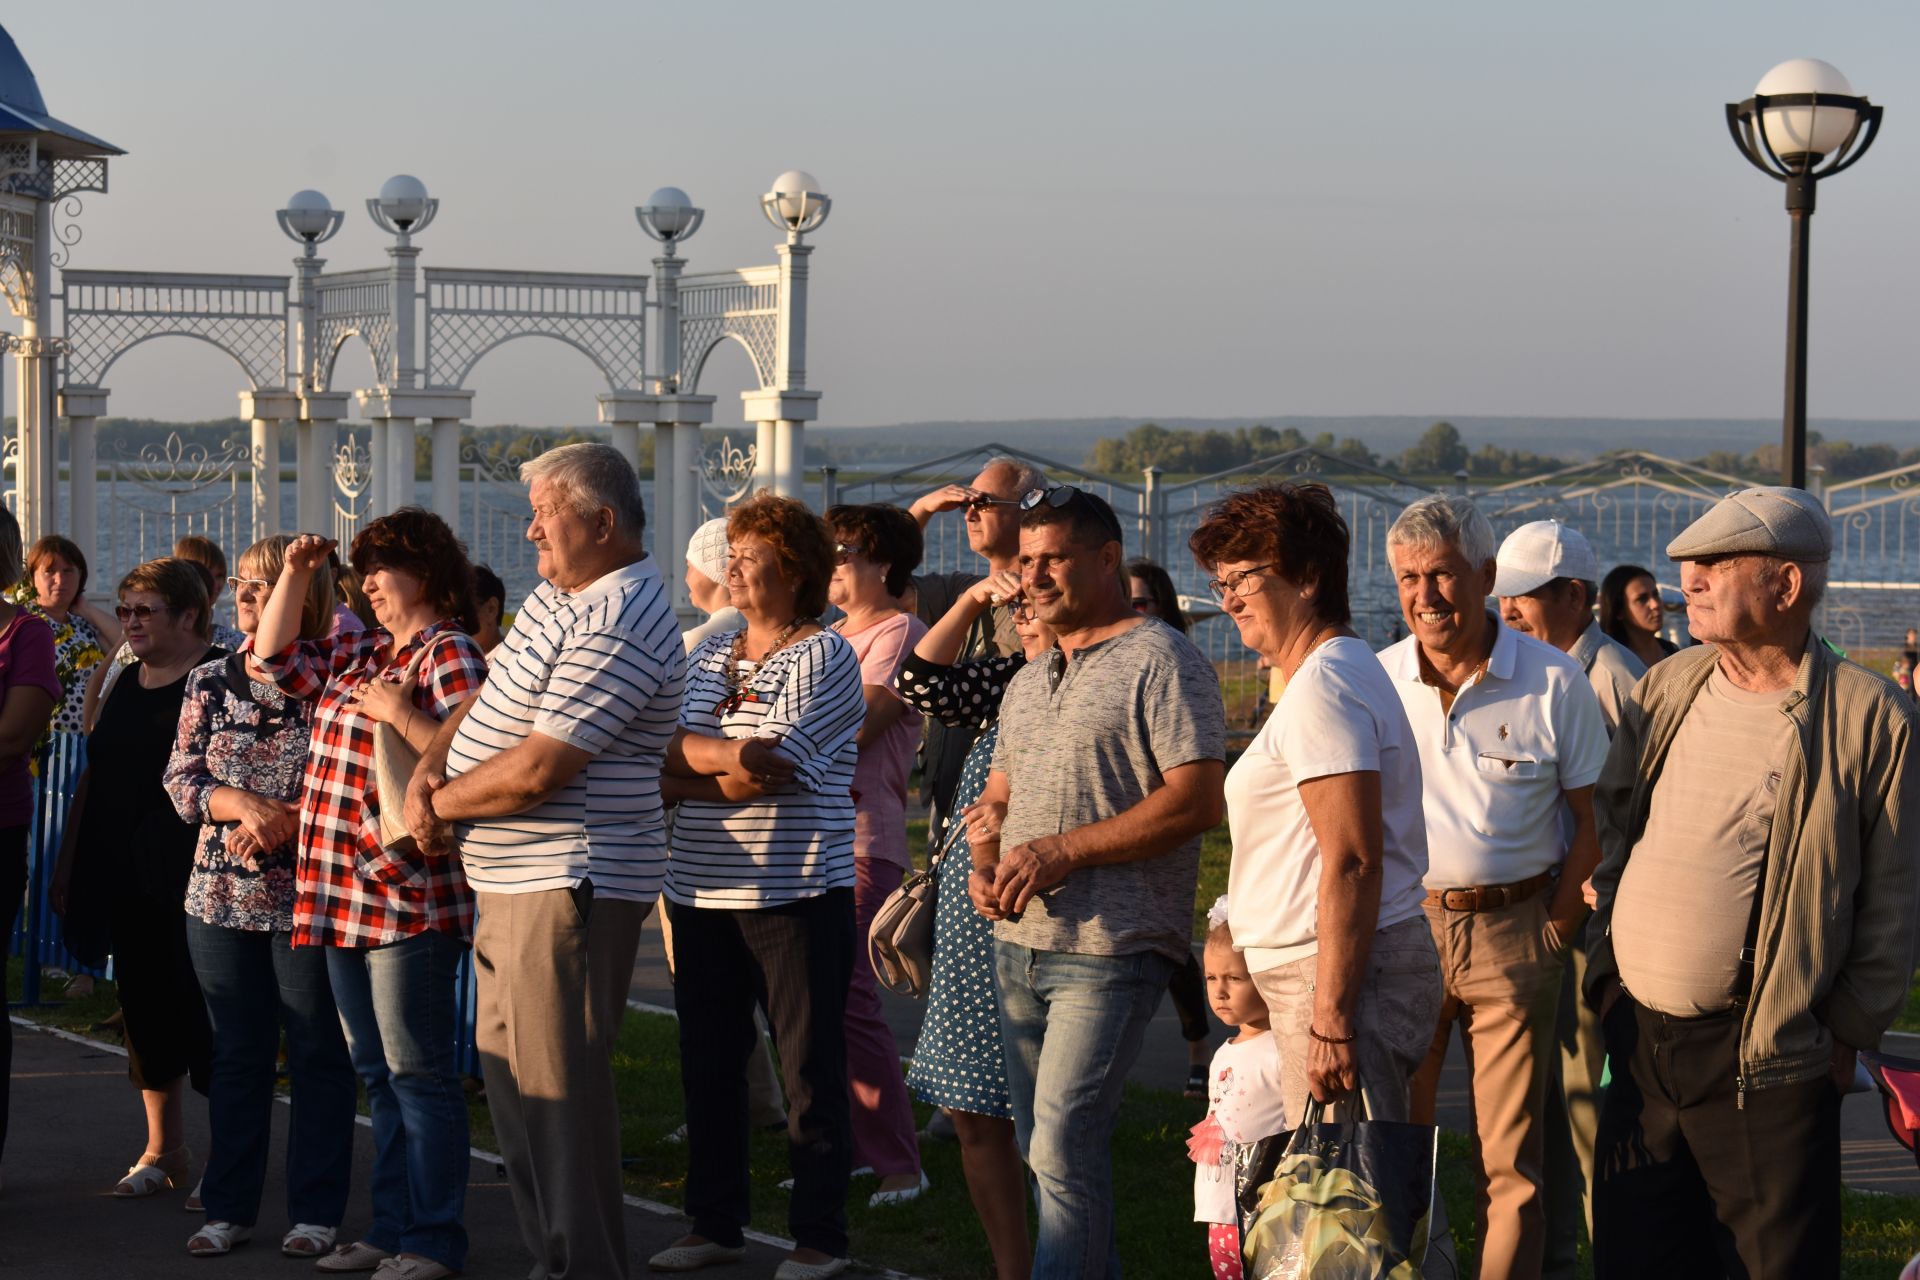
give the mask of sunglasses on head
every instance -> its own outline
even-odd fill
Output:
[[[1110,534],[1113,541],[1124,543],[1125,539],[1117,516],[1106,504],[1094,500],[1095,496],[1071,485],[1033,488],[1024,494],[1018,503],[1022,511],[1031,511],[1043,505],[1053,509],[1061,509],[1078,504],[1093,512]]]

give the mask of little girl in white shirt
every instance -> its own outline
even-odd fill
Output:
[[[1216,1050],[1208,1074],[1209,1115],[1193,1129],[1187,1147],[1196,1164],[1194,1191],[1196,1221],[1208,1223],[1209,1269],[1219,1280],[1242,1280],[1242,1256],[1235,1195],[1235,1149],[1284,1131],[1279,1050],[1270,1030],[1268,1008],[1255,988],[1242,954],[1235,949],[1227,918],[1227,899],[1223,894],[1209,911],[1209,928],[1203,953],[1205,985],[1210,1005],[1221,1021],[1239,1032]]]

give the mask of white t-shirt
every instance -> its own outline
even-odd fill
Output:
[[[1427,849],[1420,760],[1409,723],[1386,671],[1361,639],[1340,636],[1310,651],[1253,742],[1228,773],[1225,788],[1233,853],[1229,877],[1229,917],[1250,971],[1259,972],[1301,959],[1317,951],[1317,896],[1321,872],[1320,850],[1298,790],[1299,782],[1350,772],[1378,772],[1381,780],[1384,845],[1383,879],[1378,929],[1422,915]]]
[[[1407,713],[1422,762],[1429,855],[1425,886],[1434,890],[1513,883],[1559,867],[1568,851],[1562,793],[1595,784],[1610,745],[1596,696],[1582,668],[1562,651],[1491,620],[1497,632],[1485,671],[1460,689],[1449,711],[1442,708],[1439,690],[1421,680],[1417,640],[1409,636],[1378,655]]]
[[[604,575],[575,594],[544,582],[527,598],[502,642],[491,654],[486,682],[450,744],[446,773],[455,778],[536,733],[591,753],[589,761],[550,798],[523,813],[459,824],[456,832],[467,879],[481,892],[518,893],[565,888],[589,877],[599,897],[651,902],[666,877],[667,845],[658,777],[677,724],[687,662],[669,596],[651,558]]]
[[[1218,1047],[1210,1064],[1208,1081],[1209,1115],[1218,1121],[1226,1140],[1216,1163],[1196,1166],[1194,1188],[1195,1222],[1232,1223],[1238,1221],[1235,1200],[1235,1148],[1285,1131],[1279,1048],[1271,1032],[1261,1032],[1243,1041],[1229,1040]]]

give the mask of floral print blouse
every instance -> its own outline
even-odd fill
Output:
[[[81,733],[85,686],[92,670],[105,659],[98,632],[90,622],[71,611],[65,621],[56,621],[38,604],[32,582],[24,582],[7,592],[7,598],[45,620],[54,631],[55,673],[63,691],[49,727],[50,732]]]
[[[228,853],[224,840],[238,825],[213,821],[209,805],[214,792],[223,785],[290,802],[299,802],[312,733],[313,703],[285,695],[277,686],[249,678],[240,654],[195,667],[188,679],[177,737],[162,783],[184,821],[201,823],[184,904],[187,913],[210,925],[248,931],[291,931],[295,893],[296,841],[291,839],[250,864]]]

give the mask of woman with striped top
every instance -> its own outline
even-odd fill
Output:
[[[686,1204],[693,1231],[649,1261],[655,1270],[684,1271],[741,1257],[749,1207],[746,1065],[754,1039],[755,993],[763,991],[789,1098],[790,1164],[794,1177],[788,1225],[797,1247],[776,1273],[778,1280],[812,1280],[844,1271],[851,1136],[843,1015],[855,952],[852,782],[865,710],[859,661],[845,639],[817,623],[834,567],[833,537],[824,523],[798,501],[762,493],[729,517],[727,586],[746,626],[710,636],[691,655],[680,721],[661,782],[665,801],[677,805],[666,889],[673,930],[689,1157]]]

